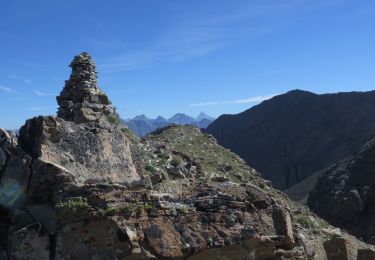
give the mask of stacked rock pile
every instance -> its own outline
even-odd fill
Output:
[[[92,121],[96,121],[104,115],[116,118],[118,117],[114,108],[108,98],[104,93],[104,92],[97,87],[97,79],[96,66],[91,57],[87,52],[83,52],[75,57],[74,58],[70,65],[72,71],[69,80],[65,81],[65,85],[59,96],[56,98],[59,106],[57,116],[67,120],[76,122],[76,123]]]

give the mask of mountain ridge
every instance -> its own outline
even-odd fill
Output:
[[[375,97],[375,91],[361,92],[345,92],[329,94],[315,94],[311,92],[299,90],[293,90],[265,101],[241,113],[234,115],[223,115],[209,125],[205,132],[212,134],[217,138],[219,143],[237,153],[251,165],[261,172],[265,178],[271,180],[276,187],[283,189],[291,187],[317,171],[326,167],[344,157],[363,143],[370,135],[375,134]]]
[[[159,128],[164,127],[171,124],[177,124],[182,125],[187,124],[196,126],[200,128],[205,128],[215,119],[202,112],[195,118],[190,116],[183,113],[177,113],[172,116],[168,119],[160,116],[154,119],[148,117],[144,115],[138,115],[131,119],[123,120],[122,118],[122,123],[138,136],[142,137],[154,131]]]

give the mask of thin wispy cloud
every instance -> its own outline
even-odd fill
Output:
[[[24,67],[30,67],[35,69],[36,68],[40,69],[44,69],[48,68],[48,65],[46,64],[37,63],[36,61],[19,60],[11,60],[10,62],[15,65],[18,65]]]
[[[148,65],[163,62],[180,62],[195,57],[205,56],[206,55],[212,53],[221,48],[226,44],[225,37],[222,36],[226,34],[224,31],[213,28],[208,28],[205,26],[193,26],[193,28],[185,27],[174,29],[162,35],[160,39],[156,40],[153,45],[146,49],[130,51],[112,58],[102,63],[99,63],[98,66],[109,72],[124,71],[132,70],[142,68]]]
[[[12,94],[19,94],[21,93],[11,88],[1,85],[0,86],[0,90],[7,93]]]
[[[179,62],[194,57],[204,56],[220,48],[223,43],[219,40],[219,34],[215,34],[212,30],[201,28],[188,28],[182,29],[182,28],[177,31],[171,32],[167,35],[163,36],[163,39],[157,41],[154,46],[147,49],[132,51],[112,58],[104,63],[100,63],[98,66],[109,71],[124,71],[138,69],[151,64],[158,63],[166,61],[171,62]]]
[[[34,95],[39,96],[53,96],[56,94],[50,93],[46,93],[41,91],[35,90],[33,93]]]
[[[275,94],[272,95],[260,96],[251,97],[246,99],[229,100],[223,101],[213,101],[198,103],[189,104],[190,107],[211,106],[214,105],[236,104],[241,104],[252,103],[263,102],[261,101],[267,100],[277,95]]]
[[[46,110],[47,108],[48,107],[44,107],[40,106],[41,107],[30,107],[25,110],[30,111],[37,111]]]
[[[31,80],[21,76],[13,74],[9,74],[11,75],[8,75],[8,77],[15,80],[19,80],[22,81],[27,84],[32,84],[32,81]]]
[[[8,99],[11,101],[18,101],[23,100],[26,98],[24,97],[20,96],[22,97],[16,97]]]
[[[99,67],[102,67],[104,72],[112,72],[125,71],[139,69],[152,64],[164,62],[180,62],[192,58],[208,55],[221,49],[230,46],[239,41],[249,40],[276,32],[285,27],[288,26],[297,20],[290,15],[285,15],[291,11],[296,11],[309,10],[328,7],[332,5],[338,5],[348,0],[332,0],[325,4],[312,0],[302,0],[276,1],[266,0],[264,1],[250,1],[240,6],[224,12],[207,17],[205,10],[195,15],[181,11],[181,7],[180,3],[175,6],[178,10],[180,20],[174,24],[174,27],[168,28],[145,48],[132,50],[121,54],[99,63]],[[283,19],[269,19],[273,15],[284,15]],[[252,23],[244,22],[246,20]]]

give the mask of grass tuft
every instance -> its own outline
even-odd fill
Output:
[[[70,215],[75,214],[81,210],[86,209],[90,206],[89,205],[87,202],[80,198],[76,198],[78,199],[70,199],[66,201],[57,203],[56,206],[57,210],[66,215]]]

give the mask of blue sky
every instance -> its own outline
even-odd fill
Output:
[[[363,91],[375,89],[375,1],[371,0],[177,0],[108,0],[104,1],[60,0],[0,0],[0,128],[18,128],[27,119],[40,114],[55,114],[57,107],[55,96],[59,93],[70,73],[69,64],[75,54],[88,50],[98,65],[99,85],[109,96],[123,118],[144,114],[150,117],[161,115],[168,117],[177,112],[197,115],[201,110],[214,117],[224,113],[238,113],[258,103],[265,98],[297,88],[320,93],[344,91]]]

